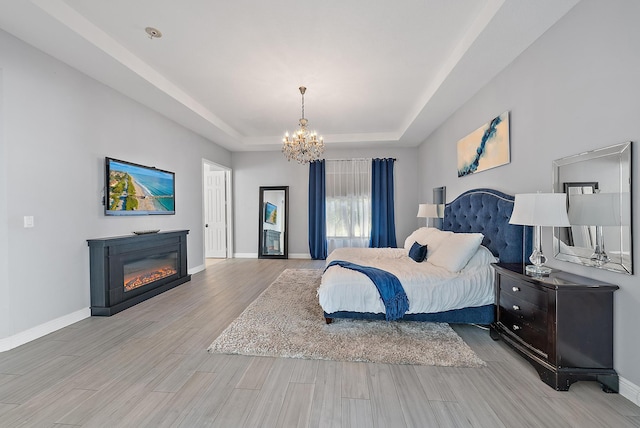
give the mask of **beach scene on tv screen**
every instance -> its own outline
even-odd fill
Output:
[[[119,162],[111,160],[109,164],[109,203],[108,210],[114,213],[135,211],[153,213],[171,212],[175,211],[175,206],[173,174],[162,171]]]

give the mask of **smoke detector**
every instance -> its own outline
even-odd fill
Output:
[[[151,27],[146,27],[145,30],[148,35],[150,39],[159,38],[163,37],[162,36],[162,34],[158,29]]]

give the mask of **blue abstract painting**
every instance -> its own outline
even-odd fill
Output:
[[[478,172],[504,165],[510,163],[509,124],[509,112],[507,111],[458,141],[457,146],[457,163],[458,177],[469,175]]]

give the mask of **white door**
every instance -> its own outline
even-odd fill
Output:
[[[205,257],[210,258],[225,258],[227,254],[226,232],[226,192],[225,177],[226,173],[223,171],[208,171],[205,176]]]

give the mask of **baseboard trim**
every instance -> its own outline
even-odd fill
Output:
[[[640,407],[640,386],[636,385],[628,380],[624,378],[620,377],[619,380],[619,394],[629,400],[636,405]]]
[[[290,253],[288,257],[291,259],[311,259],[311,257],[309,253],[302,253],[292,254]]]
[[[91,316],[90,308],[88,307],[47,322],[14,335],[0,340],[0,352],[4,352],[17,347],[46,335],[60,329],[75,323]]]
[[[204,264],[188,269],[188,274],[192,275],[205,270],[206,266]]]
[[[258,254],[256,253],[234,253],[234,258],[254,258],[254,259],[258,258]]]

